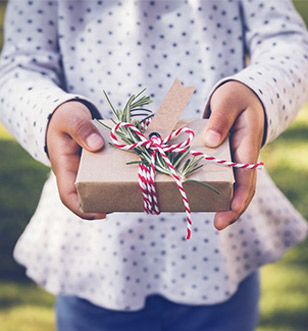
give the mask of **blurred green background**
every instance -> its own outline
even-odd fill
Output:
[[[49,170],[32,159],[0,124],[0,258],[0,331],[49,331],[54,330],[53,297],[42,290],[25,277],[23,268],[16,264],[12,258],[12,251],[15,243],[34,211],[38,201],[41,189]],[[261,317],[260,325],[257,331],[308,331],[308,239],[306,241],[289,251],[279,263],[262,267],[262,284]],[[295,122],[274,142],[264,148],[262,156],[267,168],[275,182],[307,220],[308,218],[308,105],[300,113]],[[308,1],[293,1],[308,25]],[[2,44],[2,31],[5,1],[0,1],[0,47]]]

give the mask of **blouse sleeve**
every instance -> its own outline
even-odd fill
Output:
[[[57,1],[25,0],[11,0],[8,4],[6,13],[4,43],[0,61],[0,114],[2,122],[24,148],[36,159],[46,165],[50,165],[45,149],[45,139],[48,122],[54,110],[63,103],[70,100],[81,98],[87,102],[83,97],[65,92],[65,82],[62,71],[61,58],[58,46],[57,15]]]
[[[265,138],[265,143],[272,141],[284,130],[288,127],[308,98],[308,34],[302,19],[293,6],[291,1],[285,0],[278,1],[274,0],[263,1],[257,0],[240,0],[246,51],[249,61],[248,66],[233,76],[227,77],[217,83],[213,90],[223,83],[229,80],[236,80],[245,84],[254,91],[261,101],[265,110],[267,131]]]

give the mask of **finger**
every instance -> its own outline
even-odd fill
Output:
[[[231,203],[231,210],[224,212],[220,212],[215,215],[214,222],[215,227],[220,230],[223,229],[237,221],[240,216],[245,212],[254,196],[256,187],[256,169],[236,169],[235,174],[236,181],[234,187],[234,194]]]
[[[57,180],[57,184],[60,198],[63,204],[79,217],[90,220],[97,219],[102,219],[106,217],[106,213],[84,213],[80,208],[80,204],[79,199],[75,185],[76,169],[76,161],[77,163],[79,158],[77,155],[68,157],[69,156],[62,155],[60,161],[59,159],[60,164],[66,164],[66,167],[59,167],[56,176]]]
[[[214,218],[214,225],[217,230],[222,230],[224,229],[235,222],[236,219],[237,221],[237,215],[234,211],[230,210],[231,211],[217,212]]]
[[[234,195],[231,204],[231,211],[220,212],[215,215],[214,222],[215,227],[219,230],[221,230],[232,224],[245,212],[251,201],[253,197],[255,192],[256,180],[256,170],[246,169],[236,169],[236,181],[234,189]],[[242,172],[241,175],[237,173]]]
[[[258,118],[256,118],[257,112],[252,108],[247,108],[238,118],[236,123],[232,130],[231,143],[233,154],[233,161],[240,163],[255,163],[258,159],[263,133],[261,129],[257,130]],[[256,170],[250,169],[235,169],[235,178],[234,195],[231,206],[232,213],[218,214],[215,222],[219,228],[224,228],[239,218],[247,208],[254,195],[256,187],[256,177],[257,173]]]
[[[78,145],[90,151],[94,152],[99,150],[104,146],[104,141],[100,133],[93,123],[87,119],[85,119],[78,117],[73,117],[69,120],[68,127],[68,133]]]
[[[210,103],[211,113],[206,128],[205,132],[204,141],[205,145],[209,147],[216,147],[220,145],[224,140],[227,136],[234,123],[239,115],[243,110],[237,104],[229,94],[225,92],[223,87],[220,87],[213,95]]]
[[[251,107],[247,107],[244,112],[241,113],[232,129],[231,134],[231,145],[233,154],[233,158],[236,162],[243,163],[253,163],[257,162],[259,155],[263,137],[263,112],[258,113],[258,109]]]
[[[234,195],[231,204],[231,210],[227,212],[217,213],[214,220],[215,227],[220,230],[235,222],[244,212],[246,210],[254,195],[256,186],[256,170],[250,169],[235,169],[235,176]],[[231,140],[231,142],[233,153],[233,161],[240,163],[254,163],[258,160],[261,137],[261,135],[257,135],[248,124],[254,122],[249,119],[253,113],[249,108],[239,116],[236,124],[233,129]]]

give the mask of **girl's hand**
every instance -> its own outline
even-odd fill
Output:
[[[85,219],[101,219],[106,217],[106,213],[85,213],[81,211],[78,197],[76,189],[74,185],[79,165],[81,148],[82,147],[89,151],[94,152],[99,150],[104,146],[104,141],[96,127],[90,121],[92,117],[88,108],[80,102],[72,101],[63,104],[57,108],[50,120],[47,132],[47,147],[52,169],[56,176],[58,189],[61,200],[65,206],[78,216]]]
[[[260,101],[253,91],[245,85],[236,81],[229,81],[218,88],[211,97],[210,104],[211,114],[206,129],[204,140],[206,146],[211,147],[218,147],[230,131],[230,138],[233,161],[240,163],[256,163],[258,159],[264,134],[265,118],[263,107]],[[215,215],[214,222],[215,227],[219,230],[223,229],[237,220],[244,211],[246,210],[254,195],[256,187],[256,170],[248,169],[235,169],[235,180],[234,195],[231,204],[231,211],[219,212]]]

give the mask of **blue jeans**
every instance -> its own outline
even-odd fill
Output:
[[[105,309],[94,305],[85,300],[76,297],[64,296],[59,296],[56,303],[57,323],[57,327],[58,331],[253,331],[257,327],[258,321],[259,281],[259,276],[258,272],[254,272],[241,283],[237,292],[227,301],[221,304],[209,305],[186,305],[174,303],[158,295],[154,295],[147,297],[146,306],[141,310],[133,312],[125,312]]]

